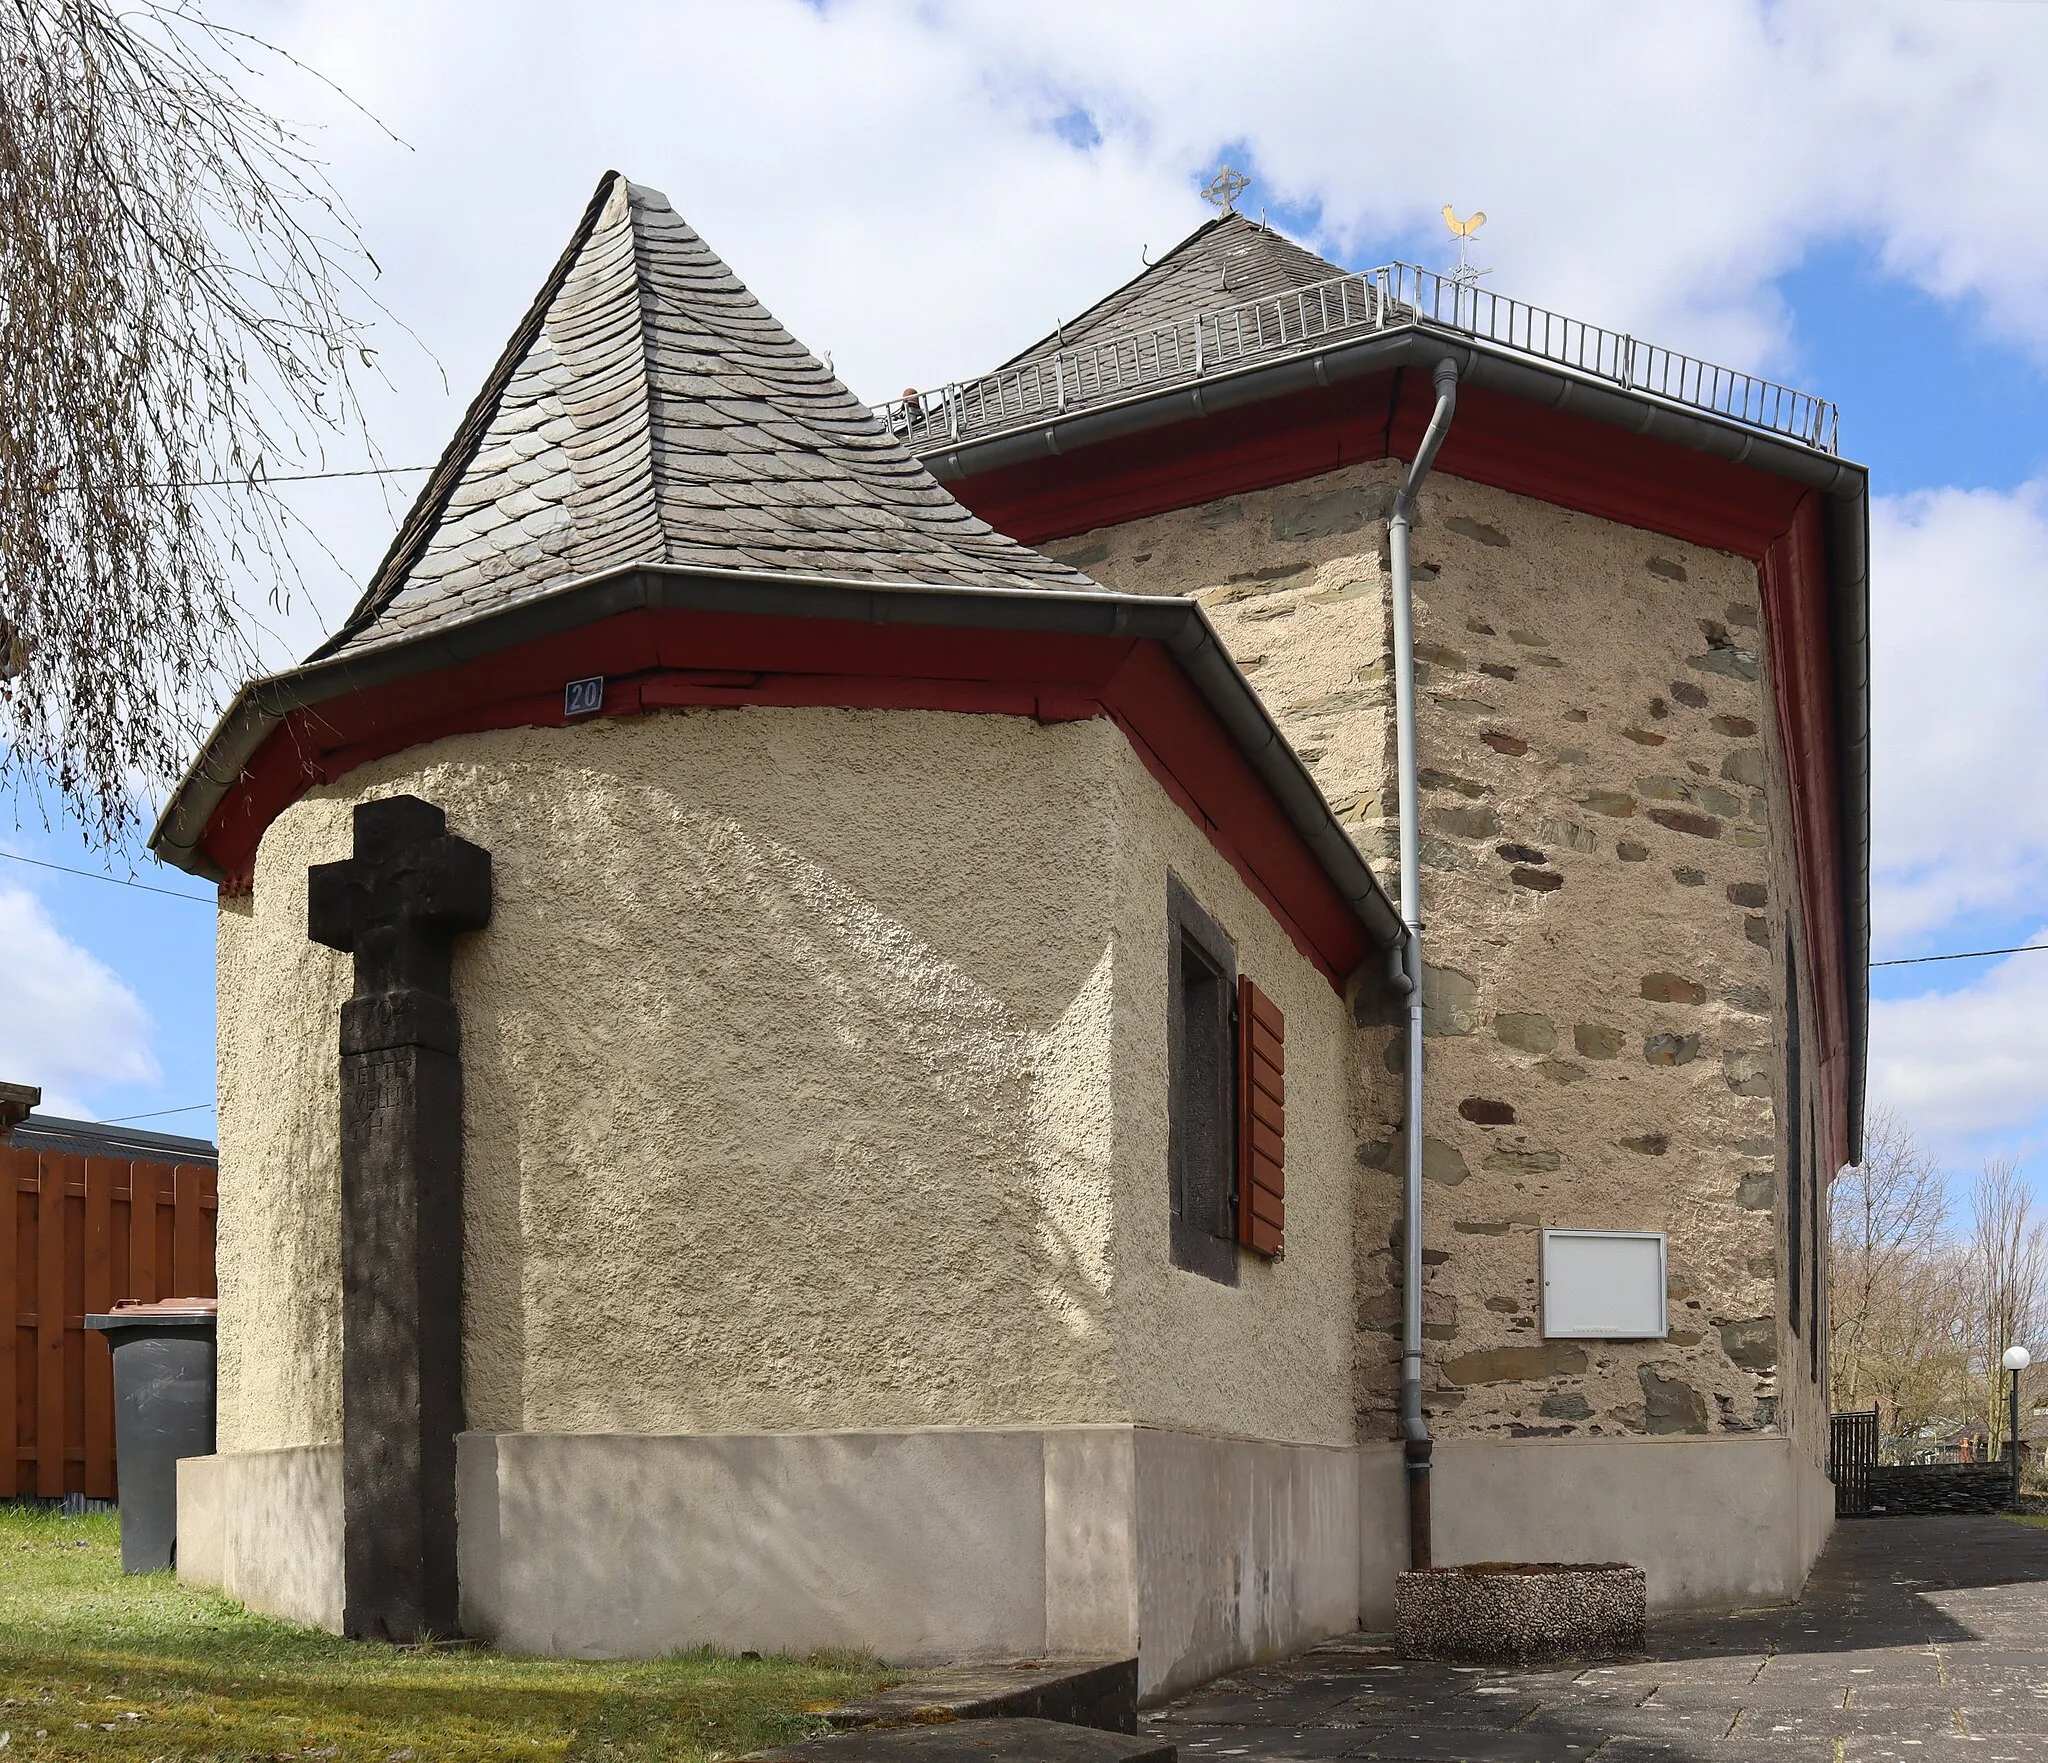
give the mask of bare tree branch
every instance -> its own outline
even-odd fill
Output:
[[[1968,1359],[1964,1269],[1949,1235],[1949,1203],[1943,1170],[1898,1117],[1880,1109],[1867,1124],[1865,1160],[1836,1178],[1832,1192],[1829,1306],[1832,1402],[1840,1410],[1878,1404],[1887,1410],[1886,1430],[1905,1433],[1955,1413]]]
[[[172,779],[194,744],[195,724],[248,670],[254,655],[235,608],[236,575],[251,572],[281,601],[295,583],[284,538],[288,514],[268,476],[272,465],[318,454],[320,435],[361,425],[356,376],[374,368],[363,318],[374,264],[308,143],[242,94],[269,46],[205,18],[191,0],[0,0],[0,678],[0,782],[48,783],[96,837],[116,840],[138,817],[137,791]]]
[[[1988,1161],[1974,1185],[1971,1255],[1974,1349],[1983,1370],[1983,1416],[1993,1455],[2002,1449],[2007,1430],[2006,1379],[2000,1361],[2007,1347],[2035,1338],[2043,1295],[2044,1263],[2048,1263],[2048,1227],[2034,1215],[2031,1195],[2017,1166],[2004,1158]]]

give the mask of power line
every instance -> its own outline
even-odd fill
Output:
[[[2048,952],[2048,945],[2022,945],[2005,948],[1950,953],[1910,958],[1899,958],[1869,963],[1872,968],[1978,958],[2024,952]]]
[[[52,871],[205,905],[215,904],[206,897],[38,859],[11,852],[0,851],[0,857]],[[1868,965],[1873,968],[1925,964],[1967,959],[1985,958],[2027,952],[2048,952],[2048,943],[1872,961]]]
[[[206,897],[159,887],[109,875],[54,863],[11,852],[0,851],[0,857],[52,871],[149,892],[205,905],[212,904]]]
[[[362,468],[289,474],[255,474],[210,480],[192,480],[162,487],[192,488],[201,487],[253,487],[261,485],[367,477],[383,477],[431,472],[435,467],[423,465],[411,467]]]
[[[205,480],[150,481],[133,484],[126,487],[146,489],[182,489],[208,487],[252,488],[269,485],[367,477],[387,477],[432,472],[436,467],[429,465],[403,467],[372,467],[285,474],[255,473]]]
[[[120,1117],[114,1117],[96,1124],[119,1124],[210,1109],[216,1105],[208,1102],[155,1111]]]

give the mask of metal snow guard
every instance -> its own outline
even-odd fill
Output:
[[[1838,406],[1813,395],[1531,305],[1414,265],[1396,262],[1194,316],[1164,327],[1129,332],[1026,359],[988,375],[883,404],[875,412],[913,451],[969,439],[977,440],[1177,383],[1195,381],[1405,327],[1472,338],[1559,365],[1588,378],[1768,432],[1832,456],[1838,451]]]

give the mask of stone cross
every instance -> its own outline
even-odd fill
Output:
[[[462,1429],[462,1095],[459,1016],[450,991],[453,936],[489,924],[493,879],[489,852],[447,832],[443,810],[413,796],[362,803],[354,811],[354,857],[309,869],[309,937],[353,956],[355,986],[340,1019],[345,1631],[350,1637],[408,1640],[460,1631],[456,1559],[456,1436]]]

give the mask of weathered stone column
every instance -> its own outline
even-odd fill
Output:
[[[309,869],[309,936],[355,957],[355,988],[341,1018],[341,1144],[345,1630],[350,1637],[406,1640],[458,1632],[455,1438],[462,1428],[462,1096],[459,1017],[451,993],[451,939],[490,921],[490,853],[448,833],[442,809],[402,795],[355,807],[354,858]]]

